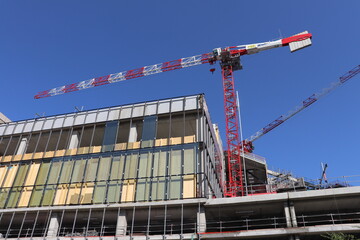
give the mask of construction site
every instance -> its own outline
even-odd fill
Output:
[[[0,239],[44,239],[115,240],[200,239],[321,239],[325,233],[347,233],[356,235],[360,233],[360,195],[359,176],[332,181],[326,177],[326,163],[322,168],[321,177],[312,181],[286,172],[269,169],[265,157],[253,153],[253,142],[274,129],[360,73],[360,64],[348,71],[329,87],[305,99],[298,107],[276,119],[247,139],[242,138],[238,99],[234,82],[234,72],[242,69],[240,59],[245,56],[280,47],[289,47],[292,53],[312,45],[312,34],[306,31],[286,38],[267,42],[213,49],[212,52],[100,77],[43,91],[35,95],[35,99],[45,98],[104,85],[202,64],[220,64],[223,87],[225,122],[226,129],[219,129],[218,125],[212,122],[205,94],[196,94],[184,96],[170,96],[166,99],[150,99],[146,102],[126,103],[121,105],[34,118],[14,122],[0,113]],[[226,142],[221,140],[221,132],[225,132]]]

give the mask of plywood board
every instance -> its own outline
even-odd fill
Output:
[[[11,187],[13,184],[14,179],[16,175],[18,169],[18,165],[13,165],[8,167],[8,172],[3,184],[3,187]]]
[[[26,207],[28,206],[31,195],[33,188],[34,187],[24,187],[22,191],[18,205],[18,207]]]
[[[186,175],[188,176],[184,176],[183,185],[183,198],[193,198],[195,197],[196,183],[195,179],[195,175]]]

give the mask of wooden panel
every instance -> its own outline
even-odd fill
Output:
[[[80,147],[82,148],[78,148],[78,150],[77,154],[85,154],[89,153],[90,147]]]
[[[135,193],[135,180],[126,180],[123,185],[122,191],[121,202],[130,202],[134,201]]]
[[[136,149],[140,148],[140,142],[132,142],[128,143],[128,149]]]
[[[57,189],[55,198],[54,203],[54,205],[64,205],[65,203],[68,190],[68,184],[61,184],[63,185],[59,185]]]
[[[118,143],[116,144],[115,145],[115,150],[114,148],[115,151],[120,150],[126,150],[127,144],[128,143]]]
[[[28,160],[32,159],[32,157],[33,153],[26,153],[28,154],[24,154],[23,160]]]
[[[56,157],[60,157],[65,155],[65,150],[64,149],[62,150],[57,150],[55,156]]]
[[[50,158],[54,156],[55,151],[49,151],[45,152],[44,158]]]
[[[94,184],[92,183],[85,183],[82,188],[80,200],[80,204],[88,204],[92,202],[92,198],[94,189]]]
[[[8,167],[8,172],[3,184],[3,187],[11,187],[13,184],[14,179],[16,175],[18,169],[18,165],[13,165]]]
[[[184,139],[184,143],[191,143],[195,142],[195,135],[190,135],[192,136],[185,136]]]
[[[44,153],[45,152],[36,152],[33,157],[33,159],[41,159],[43,157]]]
[[[167,138],[164,138],[160,139],[156,139],[155,142],[155,146],[164,146],[168,145],[168,139]]]
[[[21,154],[17,155],[15,155],[12,161],[20,161],[21,160],[23,155]]]
[[[33,163],[30,167],[27,177],[25,181],[25,185],[27,186],[32,185],[34,185],[40,166],[40,163]]]
[[[28,206],[31,195],[33,188],[34,187],[24,187],[22,191],[20,199],[18,205],[18,207],[26,207]]]
[[[70,149],[66,150],[66,154],[64,155],[71,155],[69,156],[73,155],[76,155],[77,151],[77,148],[73,148],[75,149]]]
[[[7,169],[7,166],[1,166],[0,169],[0,188],[2,185],[2,183],[5,177]]]
[[[182,142],[182,137],[172,137],[174,138],[170,138],[170,144],[172,145],[181,144]]]
[[[184,175],[183,186],[183,198],[194,198],[196,195],[196,186],[195,175],[186,175],[185,177]]]
[[[69,188],[69,192],[67,197],[66,204],[78,204],[80,195],[81,188],[81,184],[71,184]]]
[[[90,152],[93,153],[97,153],[101,152],[101,146],[95,146],[91,147],[91,148]]]
[[[2,162],[10,162],[11,161],[13,156],[11,155],[9,156],[4,156]]]

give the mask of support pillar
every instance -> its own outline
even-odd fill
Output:
[[[294,227],[298,227],[296,216],[295,210],[294,206],[292,202],[290,202],[289,206],[291,218],[293,228]]]
[[[47,237],[56,237],[59,230],[60,225],[59,222],[59,214],[57,213],[52,213],[48,229],[47,233]]]
[[[117,219],[116,232],[116,236],[125,236],[127,231],[127,223],[126,214],[125,210],[120,210]]]
[[[206,232],[206,219],[205,210],[203,206],[199,206],[197,214],[197,232],[200,233]]]
[[[292,222],[290,212],[289,206],[287,201],[286,203],[285,201],[284,205],[284,209],[286,224],[287,227],[292,227]]]

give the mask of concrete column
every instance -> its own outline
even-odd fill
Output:
[[[284,206],[284,210],[286,222],[287,227],[292,227],[292,222],[290,212],[289,206],[287,201],[286,203],[285,201]]]
[[[289,206],[291,218],[293,228],[294,227],[298,227],[296,216],[295,210],[294,206],[292,202],[290,202]]]
[[[24,154],[27,146],[28,139],[25,137],[21,139],[18,149],[16,153],[16,155],[19,155]]]
[[[74,131],[71,136],[69,145],[69,149],[73,149],[78,147],[79,139],[79,132],[75,131]]]
[[[137,140],[137,129],[136,124],[132,123],[129,134],[129,138],[128,142],[136,142]]]
[[[127,223],[126,214],[125,210],[120,210],[117,219],[116,232],[116,236],[124,236],[126,235],[127,227]]]
[[[201,206],[198,208],[197,217],[197,232],[199,233],[206,232],[206,219],[205,210],[203,206]]]
[[[47,233],[47,237],[56,237],[60,226],[59,223],[60,222],[59,219],[59,215],[56,213],[52,213],[48,229]]]

